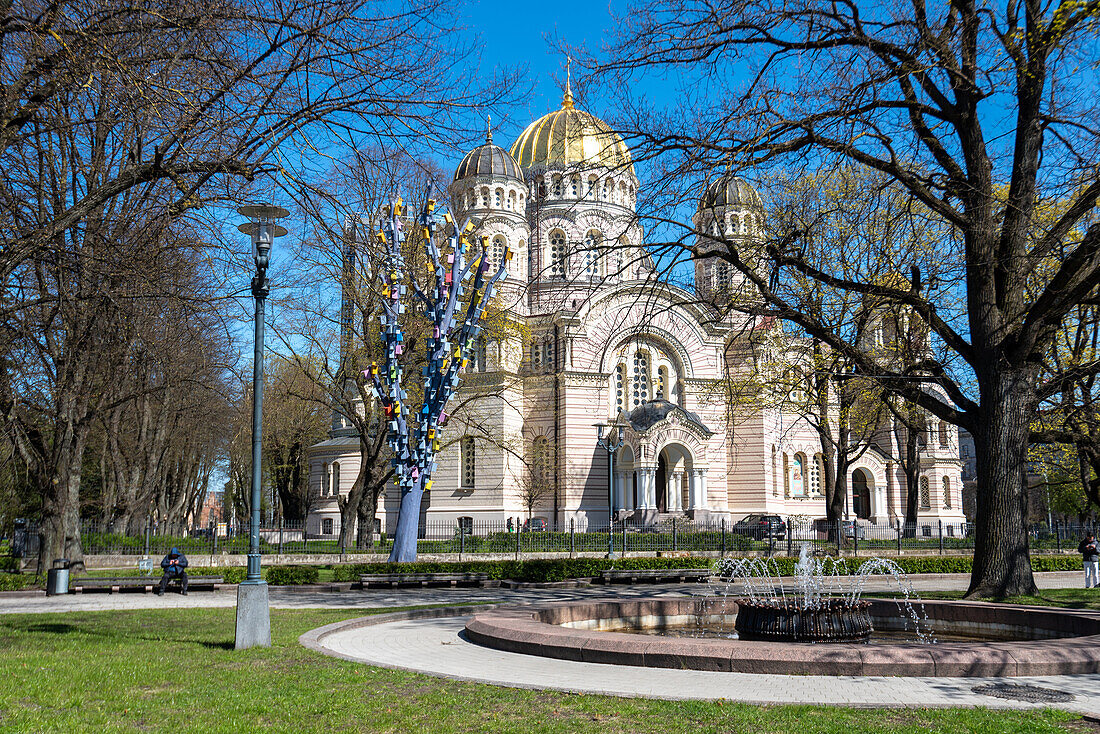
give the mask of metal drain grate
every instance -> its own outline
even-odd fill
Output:
[[[1061,703],[1075,700],[1075,695],[1066,692],[1054,689],[1028,685],[1001,683],[977,686],[971,688],[974,693],[1012,700],[1022,701],[1032,703]]]

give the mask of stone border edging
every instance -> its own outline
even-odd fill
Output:
[[[559,625],[591,619],[633,617],[672,617],[698,614],[697,599],[659,599],[558,602],[523,608],[476,609],[465,630],[467,637],[478,644],[510,652],[585,662],[746,673],[881,676],[979,677],[1056,675],[1100,672],[1100,615],[1074,610],[972,602],[928,600],[924,603],[930,618],[976,625],[1006,625],[1032,628],[1073,637],[1015,642],[950,642],[933,645],[909,644],[882,645],[777,643],[661,637],[568,628]],[[895,600],[873,599],[873,615],[897,614]]]

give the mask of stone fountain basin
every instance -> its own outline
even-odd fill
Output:
[[[934,631],[1026,637],[1024,641],[1010,641],[878,644],[756,642],[735,640],[664,637],[608,631],[629,626],[663,627],[722,620],[732,626],[737,603],[729,598],[721,609],[714,598],[704,602],[695,597],[546,603],[538,606],[502,607],[478,613],[467,623],[464,634],[472,642],[504,651],[577,661],[650,667],[750,673],[891,676],[1027,676],[1100,673],[1100,614],[1083,611],[965,601],[923,601]],[[871,614],[878,628],[902,626],[896,600],[871,599]]]

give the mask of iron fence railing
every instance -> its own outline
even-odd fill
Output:
[[[655,524],[639,524],[630,520],[581,528],[574,522],[555,524],[540,521],[515,525],[505,522],[463,520],[455,521],[428,521],[419,528],[418,550],[419,554],[520,555],[548,553],[606,553],[610,546],[616,553],[649,554],[683,551],[727,554],[760,553],[771,555],[797,555],[807,543],[815,550],[873,555],[889,555],[910,553],[955,554],[974,550],[974,526],[969,522],[921,521],[915,524],[874,524],[863,520],[763,521],[748,522],[724,519],[698,523],[685,518],[671,518]],[[189,554],[247,554],[249,545],[248,526],[227,524],[184,531],[149,525],[136,532],[124,532],[92,520],[82,522],[81,535],[85,555],[164,555],[174,546]],[[330,534],[307,533],[305,526],[286,523],[261,529],[261,554],[338,555],[353,553],[388,553],[393,542],[390,536],[377,532],[341,541],[338,521]],[[1098,531],[1096,523],[1055,523],[1049,527],[1044,523],[1030,527],[1032,553],[1073,553],[1086,533]],[[15,529],[5,528],[0,538],[6,538],[6,554],[34,557],[39,549],[39,531],[33,522]]]

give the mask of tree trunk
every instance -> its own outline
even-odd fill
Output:
[[[981,383],[981,405],[973,432],[977,459],[977,502],[976,543],[972,577],[966,596],[970,598],[1031,595],[1037,592],[1030,563],[1029,538],[1026,526],[1027,453],[1031,418],[1035,413],[1036,404],[1032,371],[1025,368],[1002,368],[992,371]]]
[[[57,440],[60,445],[55,445],[54,466],[45,468],[50,474],[38,478],[44,490],[43,523],[44,533],[41,557],[48,568],[54,559],[65,558],[70,561],[70,568],[81,572],[84,568],[80,531],[79,492],[84,452],[86,444],[88,429],[82,426],[70,426]]]
[[[911,426],[906,427],[906,458],[903,466],[906,482],[906,498],[904,536],[908,538],[916,537],[917,518],[919,506],[919,479],[920,471],[919,448],[919,433]]]
[[[366,465],[361,462],[359,472],[346,498],[344,498],[337,494],[337,502],[341,517],[341,526],[339,540],[340,547],[346,548],[351,547],[356,547],[356,540],[355,531],[359,514],[359,507],[368,469]]]
[[[395,533],[394,544],[388,562],[408,563],[415,562],[417,557],[417,545],[421,505],[423,497],[423,481],[422,476],[413,482],[412,488],[402,494],[397,528]]]

